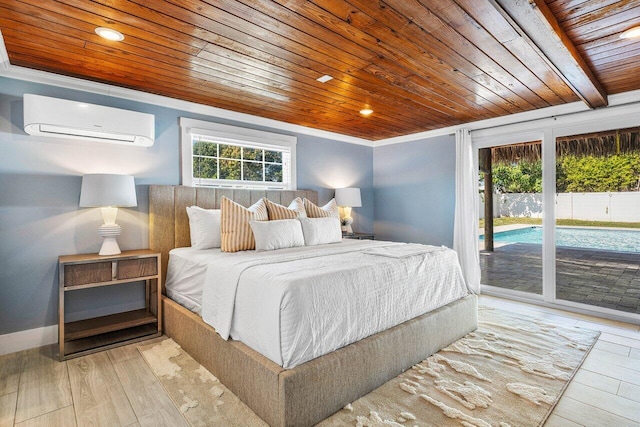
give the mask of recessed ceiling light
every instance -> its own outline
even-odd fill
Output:
[[[324,75],[316,79],[318,81],[322,83],[325,83],[333,79],[333,77],[329,75]]]
[[[108,28],[103,27],[99,27],[95,29],[96,34],[108,40],[115,41],[120,41],[124,40],[124,35],[121,33],[115,30]]]
[[[640,37],[640,26],[636,26],[629,29],[620,34],[620,38],[627,39]]]
[[[374,112],[373,110],[369,108],[365,108],[365,109],[360,110],[360,114],[365,116],[369,116],[370,115]]]

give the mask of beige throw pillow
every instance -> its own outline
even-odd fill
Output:
[[[309,218],[323,218],[328,217],[340,219],[339,209],[337,203],[336,205],[335,199],[331,199],[325,206],[320,207],[305,198],[304,201],[304,207]]]
[[[306,217],[306,213],[303,202],[301,198],[297,197],[291,203],[288,207],[275,203],[267,199],[264,199],[266,204],[270,222],[273,220],[278,220],[302,218]]]
[[[234,252],[255,249],[255,239],[249,221],[268,221],[268,213],[264,199],[261,199],[249,208],[247,208],[223,196],[221,203],[221,250],[225,252]]]

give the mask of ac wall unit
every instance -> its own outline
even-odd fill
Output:
[[[131,145],[132,146],[149,147],[153,145],[155,128],[154,115],[92,104],[30,94],[24,94],[24,129],[26,133],[32,135]]]

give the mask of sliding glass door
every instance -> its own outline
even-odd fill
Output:
[[[556,172],[555,247],[556,255],[555,296],[558,301],[576,306],[589,306],[603,312],[640,313],[640,127],[569,135],[556,138]]]
[[[542,296],[542,217],[543,209],[542,192],[541,141],[528,141],[480,148],[478,154],[480,202],[479,242],[481,271],[481,283],[515,295],[522,293]]]
[[[543,303],[585,312],[596,312],[609,317],[640,321],[640,127],[602,130],[595,124],[561,127],[487,137],[474,137],[478,170],[480,255],[482,292]],[[578,128],[589,132],[575,132]]]

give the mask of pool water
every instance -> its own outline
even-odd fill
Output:
[[[555,237],[557,246],[596,249],[629,252],[636,252],[640,253],[640,230],[636,231],[632,230],[617,230],[590,228],[556,227]],[[494,233],[494,242],[499,243],[525,243],[542,244],[542,227],[535,226],[521,229],[503,232]],[[480,240],[484,240],[484,236],[480,236]]]

